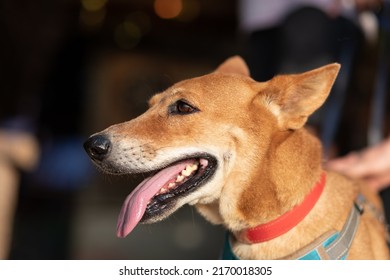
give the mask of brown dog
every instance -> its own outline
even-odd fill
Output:
[[[115,174],[148,173],[148,177],[126,198],[118,222],[117,236],[124,237],[140,222],[151,223],[164,219],[185,204],[194,205],[207,220],[215,224],[222,224],[231,232],[227,242],[227,257],[247,259],[345,259],[389,259],[389,252],[386,242],[386,228],[378,219],[381,203],[376,195],[363,188],[360,184],[335,173],[322,171],[321,143],[303,128],[307,119],[326,100],[339,69],[339,64],[332,64],[302,74],[278,76],[267,82],[257,82],[250,78],[247,66],[241,58],[233,57],[226,61],[214,73],[180,82],[163,92],[151,98],[149,110],[134,120],[112,126],[90,138],[85,144],[85,148],[95,164],[105,172]]]

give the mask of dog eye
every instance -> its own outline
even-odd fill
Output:
[[[187,101],[181,100],[179,100],[170,106],[169,107],[169,113],[171,114],[175,114],[184,115],[194,113],[198,111],[200,111],[199,110],[186,102]]]

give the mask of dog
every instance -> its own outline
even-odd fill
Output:
[[[323,168],[322,150],[320,141],[304,127],[308,117],[323,104],[329,93],[341,66],[337,62],[301,74],[279,75],[266,82],[257,82],[250,77],[249,70],[242,57],[236,56],[228,59],[210,74],[178,82],[166,90],[153,96],[149,101],[149,108],[145,113],[130,121],[111,126],[99,133],[93,135],[84,143],[84,147],[91,159],[103,172],[117,175],[143,173],[146,177],[125,200],[118,220],[117,231],[118,238],[127,236],[139,222],[152,223],[165,219],[185,204],[193,205],[210,223],[223,225],[228,231],[223,257],[229,259],[389,259],[389,254],[380,198],[361,183]]]

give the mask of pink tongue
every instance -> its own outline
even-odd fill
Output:
[[[152,197],[169,181],[176,178],[179,173],[186,168],[187,165],[192,164],[195,160],[187,160],[189,161],[184,161],[164,169],[159,172],[152,177],[147,178],[139,184],[136,188],[126,199],[123,205],[118,219],[117,228],[117,237],[126,237],[135,227],[138,224],[145,212],[147,205]]]

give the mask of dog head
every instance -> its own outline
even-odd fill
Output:
[[[140,222],[151,223],[165,218],[185,204],[195,205],[211,222],[228,224],[229,228],[238,228],[248,226],[248,214],[242,201],[243,195],[254,182],[255,178],[250,175],[269,168],[266,164],[271,144],[303,127],[309,115],[315,111],[325,100],[335,79],[339,68],[339,64],[332,64],[303,74],[278,76],[267,82],[257,82],[250,78],[248,68],[240,57],[232,57],[222,64],[211,74],[183,81],[152,97],[149,102],[150,107],[144,114],[130,121],[112,126],[99,133],[92,135],[84,145],[87,152],[95,164],[105,172],[115,174],[146,173],[146,179],[127,197],[118,220],[118,236],[124,237]]]

